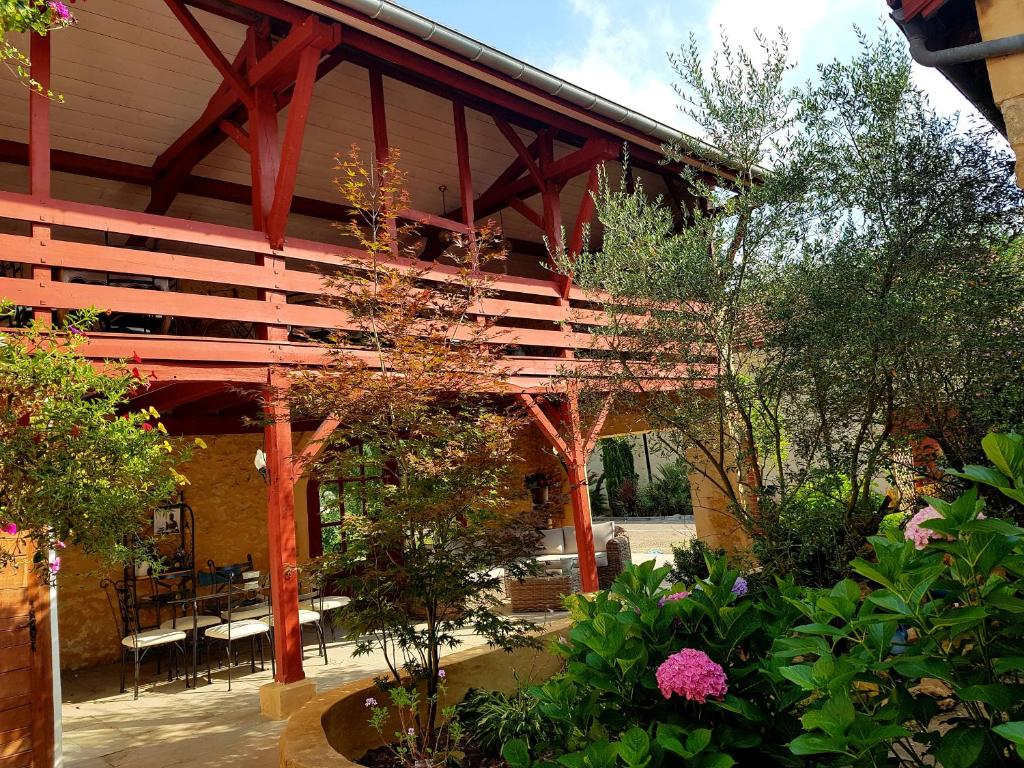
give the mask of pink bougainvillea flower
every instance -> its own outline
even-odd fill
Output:
[[[905,529],[905,538],[914,543],[916,550],[923,550],[928,544],[930,540],[945,538],[943,534],[936,531],[921,527],[922,523],[930,520],[943,518],[942,514],[932,506],[927,506],[914,515],[907,523]]]
[[[73,19],[70,11],[66,5],[58,0],[50,0],[48,6],[52,11],[55,17],[63,23],[68,23]]]
[[[683,591],[671,594],[670,594],[661,598],[659,601],[659,607],[664,607],[667,602],[671,602],[683,600],[690,596],[691,592],[689,591]]]
[[[50,562],[49,567],[50,571],[55,574],[60,571],[61,563],[61,557],[56,557]]]
[[[58,549],[62,549],[66,548],[66,545],[64,541],[58,540],[54,542],[54,547]]]
[[[657,669],[656,676],[659,689],[666,700],[675,694],[704,705],[708,697],[721,700],[728,691],[727,679],[724,670],[705,653],[696,649],[685,648],[667,658]]]
[[[14,523],[7,523],[2,525],[0,528],[3,532],[9,535],[13,535],[17,534],[18,530],[18,526]]]

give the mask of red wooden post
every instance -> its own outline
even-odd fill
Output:
[[[268,530],[276,664],[276,682],[283,684],[295,683],[303,679],[301,626],[298,621],[298,582],[294,568],[297,562],[294,503],[294,488],[292,476],[292,434],[287,405],[280,402],[279,394],[286,381],[282,375],[272,369],[269,373],[266,412],[270,423],[265,428],[268,482],[267,495]]]
[[[576,392],[569,391],[561,404],[562,421],[569,427],[571,434],[570,446],[571,458],[567,463],[570,487],[570,497],[573,514],[583,592],[591,592],[599,588],[592,524],[587,471],[587,460],[586,441],[583,436],[579,408],[579,400]]]
[[[30,44],[31,76],[41,85],[42,93],[32,89],[29,100],[29,154],[30,192],[33,197],[42,199],[49,198],[51,194],[50,99],[47,94],[51,85],[51,37],[32,33]],[[31,280],[42,285],[53,280],[53,270],[49,267],[34,264],[31,268]],[[31,227],[33,240],[50,240],[51,228],[48,224],[33,223]],[[33,309],[34,319],[46,321],[52,319],[51,310],[41,306]]]

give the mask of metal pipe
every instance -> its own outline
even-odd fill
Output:
[[[932,51],[927,48],[924,28],[919,20],[905,21],[903,9],[896,9],[890,16],[903,30],[908,40],[911,57],[918,63],[927,67],[941,67],[960,64],[1024,52],[1024,34],[1020,34],[936,51]]]

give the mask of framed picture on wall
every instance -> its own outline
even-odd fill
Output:
[[[153,523],[154,535],[161,535],[175,533],[180,533],[182,522],[180,518],[182,510],[175,508],[169,509],[159,509],[154,511],[154,519]]]

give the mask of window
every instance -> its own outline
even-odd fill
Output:
[[[344,551],[345,545],[344,534],[341,527],[345,515],[365,513],[365,499],[361,487],[364,483],[380,480],[380,474],[375,467],[368,467],[360,461],[358,474],[334,479],[311,480],[308,486],[307,499],[309,522],[309,550],[312,557]],[[374,446],[359,445],[347,450],[358,451],[360,456],[377,456]]]

